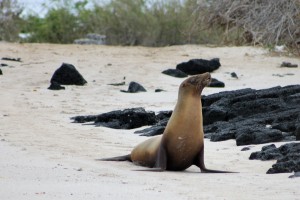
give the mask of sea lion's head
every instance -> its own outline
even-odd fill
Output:
[[[210,73],[202,73],[204,74],[195,75],[188,78],[184,81],[181,83],[179,91],[180,90],[181,92],[181,90],[185,91],[190,92],[193,94],[198,94],[199,96],[202,92],[203,88],[210,84],[211,80],[211,76]]]

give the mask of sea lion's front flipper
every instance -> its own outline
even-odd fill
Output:
[[[167,156],[166,151],[163,145],[161,144],[159,148],[155,164],[154,168],[159,169],[162,171],[166,170],[167,166]]]
[[[199,167],[202,173],[239,173],[237,172],[224,171],[218,170],[214,170],[208,169],[205,167],[204,160],[204,145],[202,145],[202,146],[199,153],[196,158],[194,164]]]
[[[201,172],[204,172],[206,169],[204,162],[204,146],[203,144],[199,152],[199,153],[196,158],[194,164],[200,168]]]

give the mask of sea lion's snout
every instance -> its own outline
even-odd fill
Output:
[[[197,86],[199,87],[203,87],[202,88],[209,85],[211,81],[211,77],[210,73],[207,72],[199,75],[198,75],[195,77],[197,81],[195,82],[197,82]]]
[[[191,88],[196,88],[196,90],[200,91],[200,93],[202,92],[203,88],[209,85],[211,81],[211,77],[210,73],[206,72],[206,73],[201,74],[190,77],[183,82],[182,83],[180,87],[181,88],[185,88],[185,87],[190,85],[194,86]]]
[[[208,86],[211,82],[211,75],[208,73],[206,73],[204,79],[203,84],[204,82],[204,86]]]

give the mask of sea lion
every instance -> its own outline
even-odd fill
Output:
[[[179,171],[187,169],[192,165],[198,166],[201,170],[201,172],[220,173],[226,173],[226,171],[211,170],[206,168],[204,162],[204,141],[203,122],[201,98],[202,89],[211,82],[211,77],[209,73],[205,73],[203,74],[191,76],[181,83],[178,94],[178,100],[174,110],[162,135],[151,138],[141,143],[134,148],[130,154],[123,156],[110,158],[98,159],[104,161],[130,161],[138,165],[152,168],[144,171],[165,171],[163,170]]]

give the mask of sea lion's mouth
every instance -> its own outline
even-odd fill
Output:
[[[212,80],[210,76],[207,80],[207,82],[206,86],[208,86],[211,82]]]

